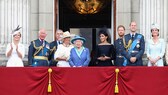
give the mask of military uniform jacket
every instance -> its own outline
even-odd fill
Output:
[[[28,60],[30,65],[43,66],[48,66],[48,58],[50,53],[50,49],[49,44],[48,42],[44,40],[43,43],[38,39],[33,41],[32,41],[29,47],[28,56]]]
[[[129,51],[129,48],[127,52],[126,50],[123,52],[122,53],[127,60],[127,66],[142,66],[143,65],[142,58],[142,57],[144,53],[145,47],[144,36],[138,33],[135,33],[135,38],[134,36],[133,40],[131,36],[131,34],[129,34],[125,35],[125,41],[127,45],[129,41],[130,40],[132,39],[133,41],[132,42],[135,40],[136,40],[135,49],[134,47],[132,51]],[[137,59],[135,63],[130,62],[130,58],[132,57],[136,57],[136,59]],[[141,38],[137,38],[140,36],[141,36]],[[134,44],[130,44],[132,45]]]
[[[116,56],[115,65],[118,66],[123,66],[124,59],[122,53],[125,49],[123,43],[123,39],[121,38],[117,38],[119,39],[115,40],[114,44],[116,52]]]

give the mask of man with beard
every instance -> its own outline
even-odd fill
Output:
[[[56,66],[57,62],[58,61],[54,59],[54,53],[56,52],[58,45],[62,44],[61,37],[63,35],[63,31],[61,30],[57,30],[55,35],[56,39],[56,40],[50,43],[50,62],[49,66]]]
[[[116,51],[116,56],[115,65],[118,66],[126,66],[126,61],[127,63],[126,59],[122,54],[122,52],[126,49],[124,48],[125,38],[124,39],[125,31],[125,27],[123,25],[119,25],[117,29],[118,34],[119,38],[116,40],[115,40],[114,44]]]

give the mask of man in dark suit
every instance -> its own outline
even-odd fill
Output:
[[[129,34],[125,35],[125,41],[127,45],[125,46],[128,46],[124,48],[126,48],[126,50],[122,52],[122,53],[127,60],[127,66],[143,66],[142,56],[143,56],[145,48],[144,36],[141,34],[137,33],[137,26],[136,21],[135,23],[134,21],[130,23],[130,30],[131,32]]]
[[[124,45],[124,43],[122,42],[124,42],[125,28],[123,25],[119,25],[117,28],[117,30],[119,38],[116,40],[115,40],[114,44],[116,51],[116,56],[115,65],[118,66],[124,66],[127,64],[123,63],[126,61],[123,55],[122,56],[122,51],[124,51],[125,50]]]
[[[48,66],[49,62],[48,59],[50,51],[49,43],[46,41],[45,40],[45,39],[47,35],[46,31],[44,30],[46,29],[41,29],[39,32],[39,38],[36,40],[32,41],[29,47],[28,56],[28,61],[30,65],[34,67],[39,66]]]
[[[63,31],[61,30],[57,30],[55,36],[56,36],[56,40],[50,43],[50,64],[48,65],[52,66],[56,66],[57,62],[54,58],[54,54],[56,50],[58,45],[62,43],[61,38],[62,34],[63,36]]]

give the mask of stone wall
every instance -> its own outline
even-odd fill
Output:
[[[46,30],[48,34],[46,40],[49,42],[53,41],[54,37],[53,35],[54,35],[53,29],[54,25],[53,22],[54,24],[53,20],[54,22],[53,16],[54,18],[53,13],[53,8],[54,10],[53,6],[55,5],[53,5],[55,0],[29,0],[29,34],[28,32],[29,40],[28,38],[29,42],[29,43],[33,40],[37,39],[38,37],[38,33],[39,29],[43,28],[46,29]],[[0,48],[0,66],[5,66],[7,61],[7,59],[5,55],[5,50],[6,50],[5,46],[0,46],[1,50]],[[25,44],[26,51],[26,55],[24,59],[23,59],[25,66],[29,65],[27,63],[28,58],[27,60],[28,48],[29,44],[27,44],[26,46]]]

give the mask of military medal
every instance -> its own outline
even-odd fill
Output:
[[[135,46],[138,48],[140,48],[140,45],[138,44]]]
[[[48,56],[49,55],[47,51],[45,54],[45,56]]]
[[[138,38],[137,43],[140,43],[140,39],[139,40]]]
[[[46,44],[46,48],[49,49],[50,49],[48,44]]]
[[[136,47],[139,48],[140,48],[140,38],[139,40],[138,38]]]

